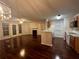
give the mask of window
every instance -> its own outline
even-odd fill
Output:
[[[9,24],[7,23],[2,23],[3,32],[3,36],[8,36],[9,34]]]
[[[16,35],[16,25],[12,25],[13,36],[14,35]]]
[[[22,28],[21,24],[18,24],[19,33],[22,33]]]

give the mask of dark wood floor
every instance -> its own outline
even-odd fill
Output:
[[[27,35],[24,36],[22,36],[8,39],[4,40],[0,40],[0,59],[79,59],[79,55],[74,51],[68,47],[65,43],[63,39],[54,38],[53,41],[53,47],[50,47],[39,44],[41,43],[41,39],[39,35],[37,38],[34,38],[30,35],[27,36]],[[20,51],[23,49],[25,49],[25,57],[21,57],[20,55]]]

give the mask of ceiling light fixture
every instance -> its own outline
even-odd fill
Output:
[[[62,18],[62,16],[60,14],[56,16],[56,20],[57,18],[58,20]]]
[[[24,23],[22,22],[24,21],[20,21],[20,24]]]
[[[4,14],[3,13],[3,9],[0,5],[0,13]]]
[[[1,6],[0,7],[0,11],[2,11],[3,10]]]

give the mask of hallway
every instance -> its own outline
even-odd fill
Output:
[[[63,39],[55,38],[54,37],[53,43],[53,47],[51,47],[45,46],[40,44],[41,40],[40,41],[40,36],[39,36],[36,38],[34,38],[30,35],[24,35],[26,36],[21,36],[14,38],[9,39],[0,41],[0,59],[79,59],[79,55],[78,55],[72,50],[68,47],[67,46],[64,42]],[[23,56],[20,55],[20,51],[23,49],[24,49],[25,55]],[[14,41],[11,41],[12,40]]]

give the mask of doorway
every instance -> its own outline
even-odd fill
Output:
[[[63,19],[59,20],[54,20],[51,25],[51,28],[50,28],[54,37],[58,37],[63,38],[64,37],[65,29],[66,25],[65,27],[65,20]]]

